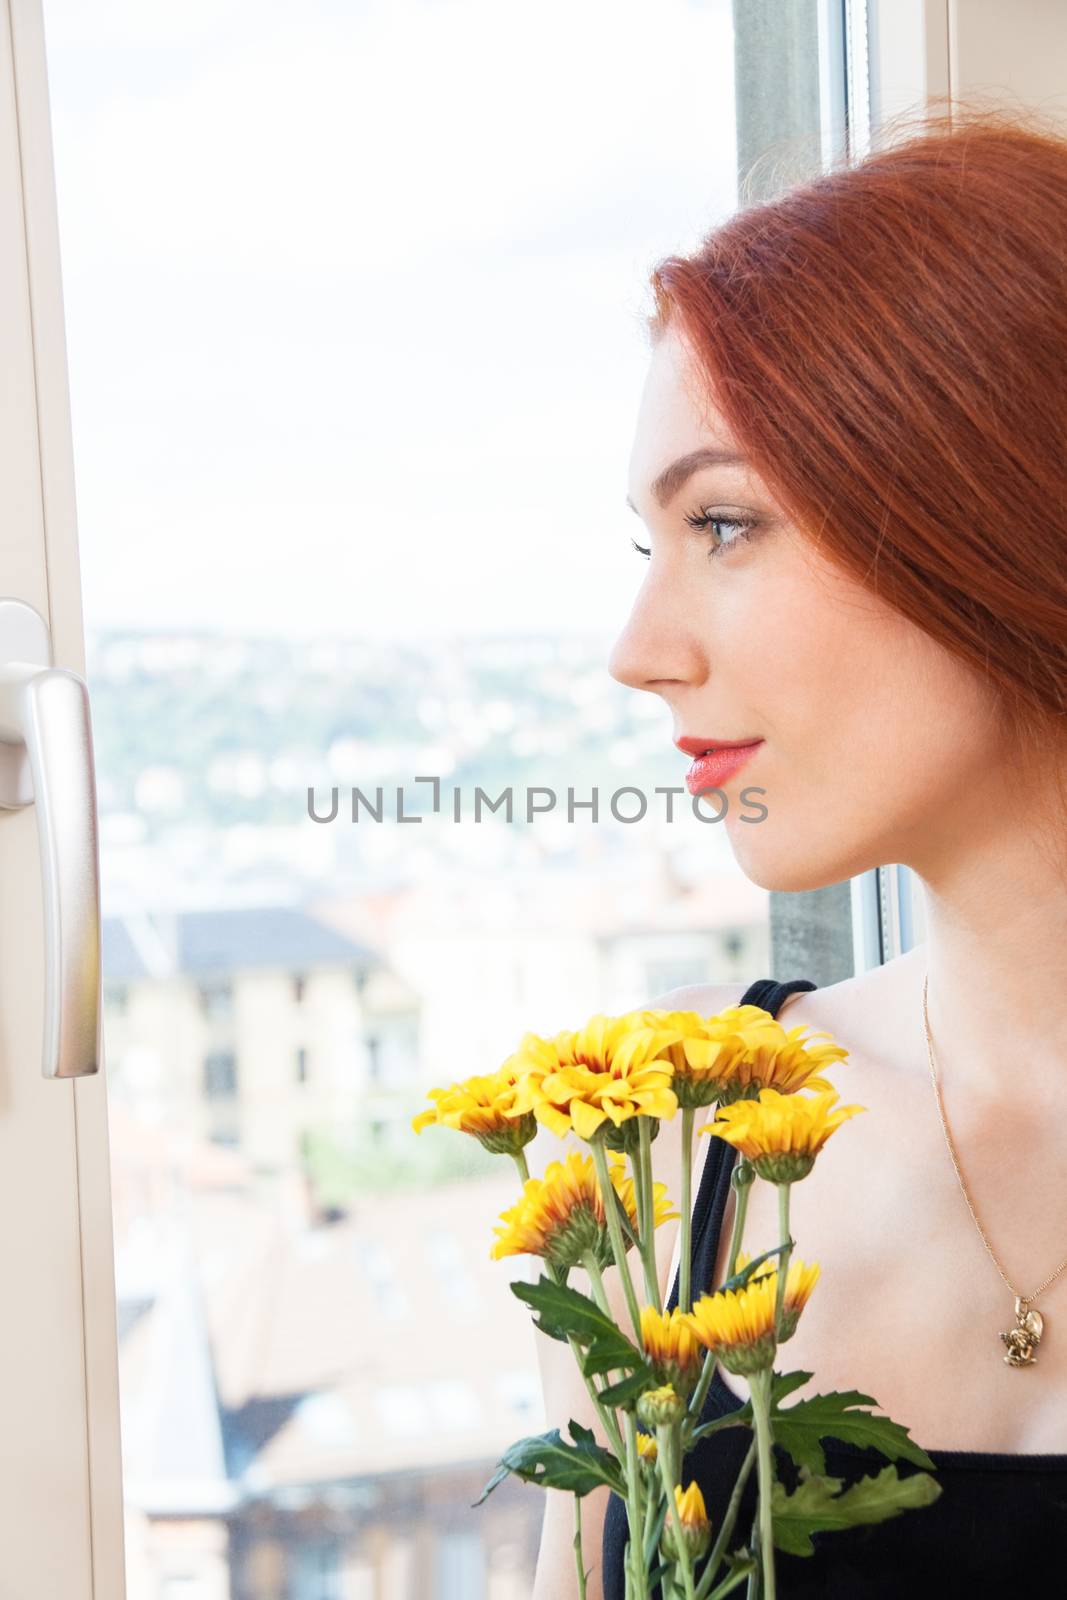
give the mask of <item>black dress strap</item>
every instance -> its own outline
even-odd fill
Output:
[[[692,1212],[691,1239],[692,1266],[691,1279],[694,1288],[711,1284],[721,1228],[737,1151],[723,1139],[710,1139]],[[797,991],[817,989],[817,985],[809,980],[797,979],[779,983],[769,978],[754,980],[737,1004],[759,1006],[775,1017],[787,997]],[[666,1309],[677,1307],[680,1285],[680,1266],[676,1270]]]
[[[692,1215],[692,1288],[697,1295],[712,1287],[718,1240],[737,1151],[724,1140],[710,1138]],[[606,1507],[601,1551],[604,1600],[622,1600],[625,1592],[624,1557],[629,1534],[625,1502],[612,1490]],[[758,1005],[775,1017],[786,998],[793,992],[818,988],[813,981],[801,979],[780,983],[768,978],[753,981],[737,1005]],[[677,1307],[680,1272],[676,1272],[666,1309]],[[728,1430],[714,1442],[732,1450],[731,1432],[736,1436],[740,1430]],[[651,1600],[661,1600],[661,1585],[653,1586]],[[731,1488],[741,1464],[739,1456],[732,1469]],[[698,1448],[706,1451],[712,1444],[707,1437]],[[706,1416],[713,1400],[710,1393],[705,1403]],[[745,1490],[751,1496],[754,1487],[750,1481]],[[708,1107],[709,1121],[714,1108]]]

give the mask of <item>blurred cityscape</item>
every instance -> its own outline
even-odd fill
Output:
[[[543,1511],[543,1491],[508,1478],[480,1507],[472,1506],[508,1444],[545,1426],[530,1316],[507,1287],[530,1263],[490,1261],[493,1222],[519,1191],[513,1166],[459,1133],[410,1129],[429,1087],[497,1067],[527,1028],[546,1034],[691,983],[745,983],[768,968],[768,897],[734,866],[722,826],[652,804],[640,822],[620,823],[606,809],[613,790],[683,784],[663,703],[618,686],[604,668],[609,640],[546,636],[396,645],[108,632],[89,637],[104,899],[104,975],[130,1600],[529,1600]],[[469,795],[534,785],[601,799],[599,818],[564,807],[532,819],[432,810],[420,775]],[[312,820],[308,789],[326,815],[334,788],[404,788],[417,825],[359,819]]]

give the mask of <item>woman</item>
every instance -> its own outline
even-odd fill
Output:
[[[865,1107],[793,1192],[792,1237],[823,1273],[778,1369],[814,1372],[810,1393],[857,1389],[904,1426],[938,1463],[941,1498],[877,1526],[817,1536],[815,1558],[780,1557],[779,1595],[993,1594],[1041,1575],[1067,1511],[1067,983],[1067,136],[1033,118],[957,111],[955,124],[938,115],[855,165],[832,171],[727,220],[689,257],[663,261],[653,275],[652,354],[632,451],[629,497],[647,531],[648,572],[609,666],[621,683],[662,696],[689,750],[744,741],[753,747],[723,778],[695,762],[690,787],[716,783],[729,802],[725,824],[742,870],[763,888],[798,892],[840,882],[879,864],[907,863],[923,885],[927,942],[883,966],[817,989],[799,972],[775,999],[787,1024],[826,1030],[851,1053],[830,1075],[844,1097]],[[707,1229],[695,1241],[695,1295],[722,1282],[733,1210],[724,1142],[703,1137],[694,1148]],[[602,1491],[582,1503],[589,1600],[621,1600],[625,1519]],[[571,1497],[549,1491],[534,1600],[576,1597]],[[537,1335],[550,1425],[575,1417],[598,1431],[568,1349]],[[715,1522],[740,1459],[724,1477],[731,1428],[684,1475],[698,1477]],[[775,1190],[761,1182],[751,1189],[744,1244],[754,1254],[778,1242]],[[649,1004],[713,1012],[744,998],[736,985],[676,991]],[[678,1198],[678,1118],[653,1145],[658,1175]],[[709,1416],[741,1404],[749,1386],[733,1374],[709,1395]],[[676,1224],[658,1240],[662,1292],[676,1282]],[[1017,1314],[1015,1295],[1029,1296],[1046,1322],[1039,1349]],[[756,824],[738,796],[757,785],[768,815]],[[1006,1360],[1021,1326],[1035,1360]],[[731,1547],[746,1543],[752,1501],[745,1500]],[[828,1453],[828,1470],[846,1475],[848,1456]],[[626,1325],[617,1274],[610,1274],[617,1316]]]

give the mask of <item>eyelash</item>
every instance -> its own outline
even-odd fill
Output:
[[[691,527],[698,531],[709,528],[714,524],[723,524],[743,530],[728,542],[710,546],[708,553],[709,558],[714,558],[734,545],[747,541],[756,525],[756,519],[739,517],[703,512],[696,515],[686,515],[683,520]],[[647,559],[652,555],[650,548],[641,546],[631,538],[631,543],[637,552]]]

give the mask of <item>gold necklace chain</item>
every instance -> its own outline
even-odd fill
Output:
[[[928,973],[924,977],[922,1001],[924,1029],[926,1038],[932,1080],[939,1117],[962,1194],[989,1255],[1006,1285],[1016,1299],[1017,1316],[1025,1316],[1029,1307],[1067,1266],[1067,1258],[1030,1296],[1022,1296],[1011,1283],[995,1254],[982,1226],[969,1196],[946,1119],[936,1071],[928,1018],[927,999]]]

